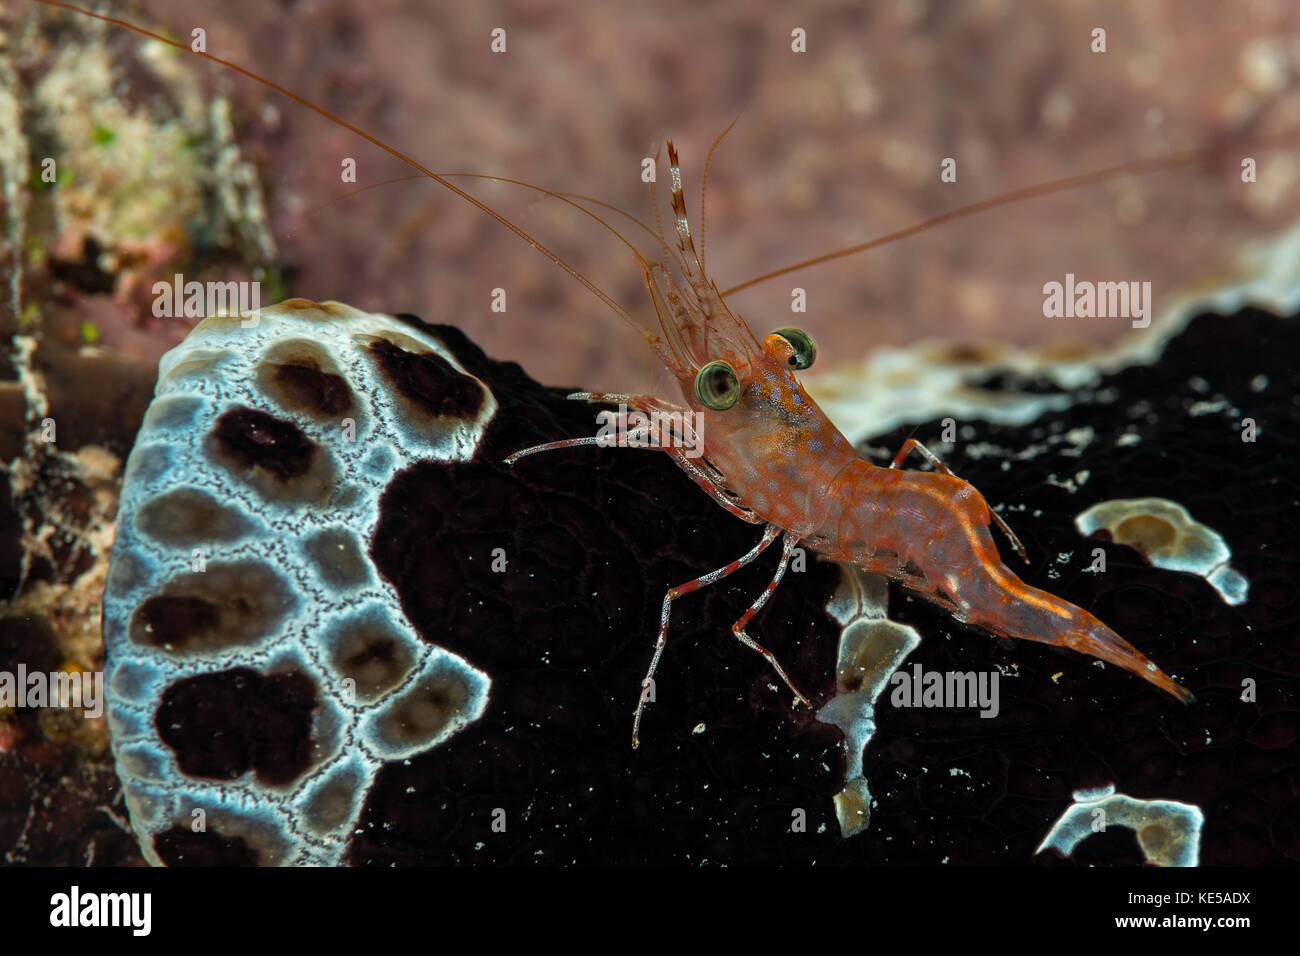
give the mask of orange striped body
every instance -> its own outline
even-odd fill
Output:
[[[1102,659],[1143,678],[1181,700],[1190,702],[1192,695],[1157,668],[1149,659],[1087,611],[1051,594],[1027,585],[1002,563],[988,526],[991,514],[982,495],[969,483],[941,473],[906,472],[880,467],[858,459],[843,471],[825,497],[835,503],[808,544],[831,560],[845,561],[890,577],[950,611],[954,617],[1000,636],[1039,641],[1066,647]]]
[[[983,496],[969,483],[947,474],[884,469],[861,458],[784,365],[781,341],[770,335],[747,369],[745,390],[734,408],[716,412],[703,409],[705,455],[723,475],[736,496],[765,521],[800,534],[804,544],[824,557],[887,576],[949,611],[957,619],[1001,636],[1064,646],[1115,664],[1186,702],[1193,696],[1090,613],[1060,598],[1025,584],[1002,561],[989,528],[990,510]]]

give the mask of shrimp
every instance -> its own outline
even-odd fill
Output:
[[[590,443],[659,448],[730,514],[764,528],[760,541],[741,558],[665,592],[653,654],[633,717],[632,746],[637,748],[643,714],[665,646],[672,603],[678,598],[723,579],[753,561],[780,536],[783,552],[770,583],[731,628],[733,637],[762,656],[804,706],[811,706],[770,651],[756,642],[746,629],[780,583],[796,546],[802,544],[826,558],[889,577],[963,621],[997,635],[1066,647],[1108,662],[1142,678],[1186,704],[1195,697],[1120,636],[1082,608],[1024,583],[1002,563],[988,527],[995,520],[1022,558],[1027,559],[1022,543],[973,486],[957,477],[919,441],[908,438],[887,469],[864,460],[807,393],[794,373],[810,368],[817,352],[813,338],[803,330],[782,327],[759,340],[724,300],[697,253],[686,212],[677,150],[667,141],[677,256],[685,284],[674,279],[665,242],[663,262],[652,264],[637,254],[663,334],[645,337],[679,384],[684,406],[650,396],[581,392],[567,396],[575,400],[618,403],[646,416],[633,426],[625,415],[616,441],[598,438],[567,439],[523,449],[505,459],[508,465],[535,453]],[[700,422],[647,446],[648,420]],[[934,466],[935,472],[902,471],[898,468],[914,449]],[[688,443],[699,455],[687,455]]]

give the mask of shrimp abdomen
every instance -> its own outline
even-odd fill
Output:
[[[1186,703],[1194,696],[1166,675],[1143,654],[1083,608],[1026,584],[1002,563],[988,526],[991,511],[975,487],[957,478],[939,473],[901,472],[858,461],[847,467],[837,480],[831,496],[839,503],[821,528],[826,544],[813,543],[820,553],[889,576],[951,612],[956,618],[997,635],[1061,646],[1107,661],[1140,677]]]

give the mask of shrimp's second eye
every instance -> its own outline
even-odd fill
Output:
[[[739,379],[734,370],[727,362],[713,360],[699,370],[695,378],[695,392],[700,401],[709,408],[715,410],[726,410],[735,405],[740,393]]]
[[[791,327],[784,327],[774,331],[772,334],[779,336],[789,343],[794,352],[789,361],[791,366],[798,370],[805,370],[812,365],[816,357],[816,344],[812,336],[804,330]]]

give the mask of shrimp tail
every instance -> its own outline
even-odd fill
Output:
[[[952,557],[967,553],[959,563],[962,571],[952,576],[948,567],[932,569],[937,579],[950,586],[959,617],[998,635],[1061,646],[1107,662],[1138,676],[1184,703],[1191,703],[1195,696],[1164,673],[1152,661],[1089,612],[1057,596],[1026,584],[1001,562],[989,531],[990,509],[976,490],[965,482],[942,475],[932,475],[920,480],[946,481],[952,489],[952,502],[947,521],[946,547],[937,550]]]
[[[988,522],[986,505],[977,516],[973,510],[957,526],[971,551],[950,595],[957,605],[957,614],[964,620],[998,635],[1065,647],[1112,664],[1143,679],[1186,704],[1191,703],[1195,696],[1169,677],[1146,656],[1087,611],[1062,598],[1026,584],[1000,561],[987,526],[975,526],[974,521]],[[977,493],[972,491],[966,502],[969,509],[975,502]]]
[[[1168,676],[1142,653],[1087,611],[1056,596],[1025,584],[1004,566],[998,565],[1001,571],[999,589],[1015,599],[1015,609],[1009,612],[999,599],[994,602],[1003,609],[999,614],[984,614],[977,606],[965,615],[968,621],[994,633],[1014,638],[1038,641],[1064,647],[1104,661],[1138,676],[1186,704],[1194,701],[1194,695]]]
[[[867,570],[884,573],[951,612],[957,619],[1000,636],[1066,647],[1112,664],[1145,680],[1186,704],[1195,696],[1166,675],[1153,662],[1090,613],[1057,596],[1027,585],[1002,563],[988,526],[992,516],[986,502],[971,485],[946,473],[898,472],[855,461],[844,471],[836,492],[852,505],[829,515],[823,531],[836,545],[820,549],[834,559],[852,561]]]

